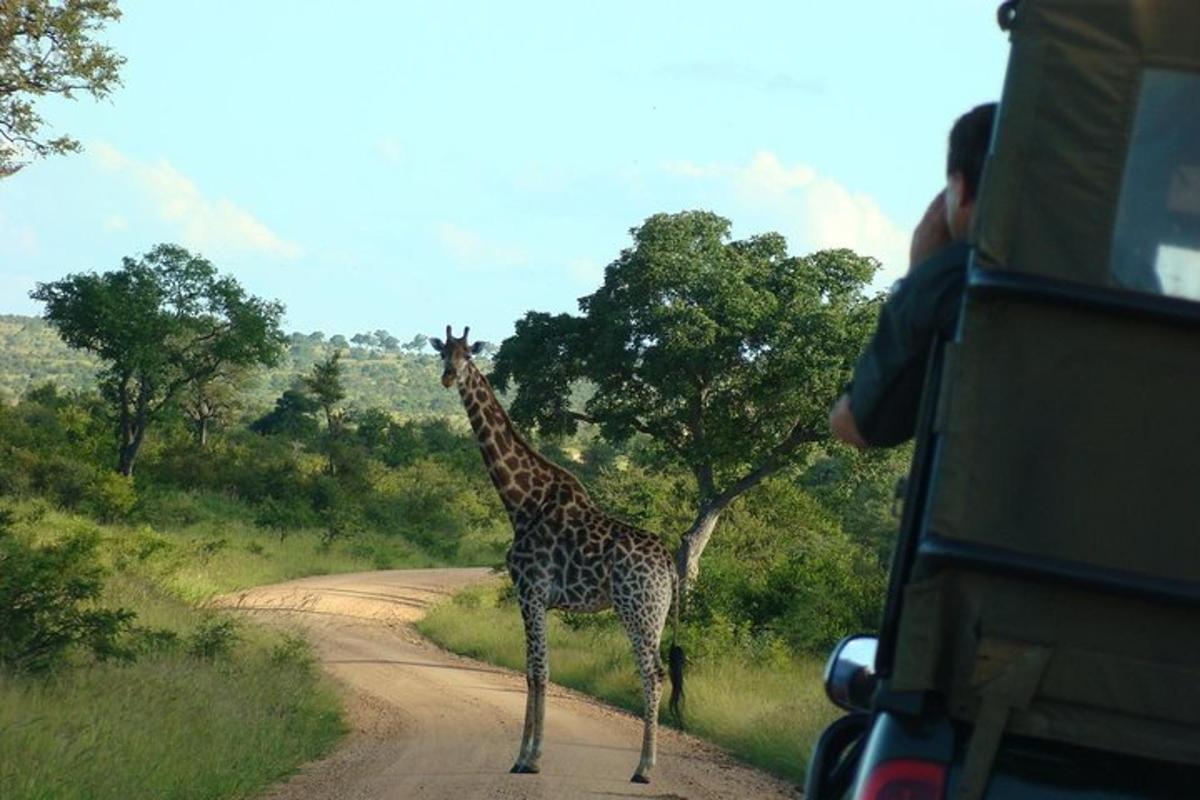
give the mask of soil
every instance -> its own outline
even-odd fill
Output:
[[[302,767],[298,773],[266,794],[272,800],[413,800],[438,797],[453,800],[540,798],[645,798],[701,800],[732,798],[799,798],[798,788],[738,763],[708,743],[670,729],[661,728],[658,763],[649,786],[629,782],[639,757],[642,724],[636,717],[552,684],[547,697],[546,740],[540,775],[509,775],[519,744],[525,705],[525,679],[521,674],[447,653],[421,636],[412,625],[432,605],[468,585],[492,579],[484,568],[388,571],[308,578],[236,593],[217,601],[272,624],[300,626],[313,645],[325,670],[335,678],[344,695],[352,733],[330,756]]]

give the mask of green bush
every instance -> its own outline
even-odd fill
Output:
[[[268,496],[257,505],[254,520],[255,525],[276,531],[282,541],[290,531],[316,526],[320,520],[309,503],[281,500]]]
[[[122,637],[129,630],[134,614],[126,610],[97,608],[94,604],[102,592],[104,572],[97,562],[96,552],[98,537],[95,533],[77,532],[51,544],[37,546],[9,531],[9,514],[0,519],[0,666],[15,672],[43,673],[63,664],[71,650],[77,648],[90,652],[98,660],[131,655]]]
[[[448,559],[457,556],[464,537],[473,532],[484,532],[488,537],[505,535],[506,519],[496,494],[488,482],[482,464],[466,475],[439,459],[429,457],[375,476],[375,496],[366,504],[366,518],[369,523],[389,533],[401,534],[434,555]]]
[[[137,503],[138,498],[132,479],[111,471],[102,471],[95,474],[85,487],[82,500],[83,510],[105,522],[111,522],[127,517],[132,511]]]
[[[728,512],[703,559],[700,574],[689,603],[691,620],[713,634],[700,647],[716,651],[726,639],[731,647],[743,648],[760,639],[770,647],[773,639],[781,640],[797,652],[821,654],[845,635],[877,628],[885,592],[885,574],[874,553],[853,541],[815,499],[788,480],[767,481],[747,497],[745,504]],[[733,633],[724,629],[734,625]]]
[[[231,653],[239,638],[236,625],[232,618],[220,616],[206,618],[187,638],[186,650],[191,656],[209,660],[226,657]]]
[[[295,665],[307,670],[315,664],[315,658],[310,645],[304,637],[296,634],[285,634],[281,641],[276,644],[270,651],[269,659],[273,665]]]

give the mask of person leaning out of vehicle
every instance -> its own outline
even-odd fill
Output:
[[[997,104],[991,103],[976,107],[958,119],[950,132],[945,189],[934,198],[914,231],[910,252],[910,269],[883,305],[874,335],[857,362],[851,382],[830,413],[830,426],[834,437],[860,448],[897,445],[913,436],[929,354],[933,341],[953,338],[965,283],[968,252],[967,236],[971,228],[978,188],[990,139]]]

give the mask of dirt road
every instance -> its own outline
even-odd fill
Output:
[[[449,654],[422,638],[412,626],[430,605],[466,585],[489,579],[484,569],[447,569],[379,572],[309,578],[243,592],[222,600],[266,622],[303,626],[324,667],[344,686],[354,733],[329,758],[310,764],[266,796],[272,800],[384,800],[516,798],[647,798],[701,800],[724,798],[798,798],[796,788],[737,764],[703,742],[668,729],[661,732],[659,761],[652,784],[643,787],[628,782],[638,760],[641,730],[638,719],[554,686],[547,701],[546,742],[541,775],[508,775],[518,747],[524,710],[524,676]]]

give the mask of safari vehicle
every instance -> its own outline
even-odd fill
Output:
[[[939,344],[927,376],[915,453],[881,634],[845,641],[831,657],[826,683],[830,698],[851,712],[825,731],[811,759],[807,800],[934,800],[938,798],[1200,798],[1200,2],[1186,0],[1019,0],[1000,7],[1001,26],[1010,32],[1012,49],[991,148],[982,181],[962,312],[955,340]]]

